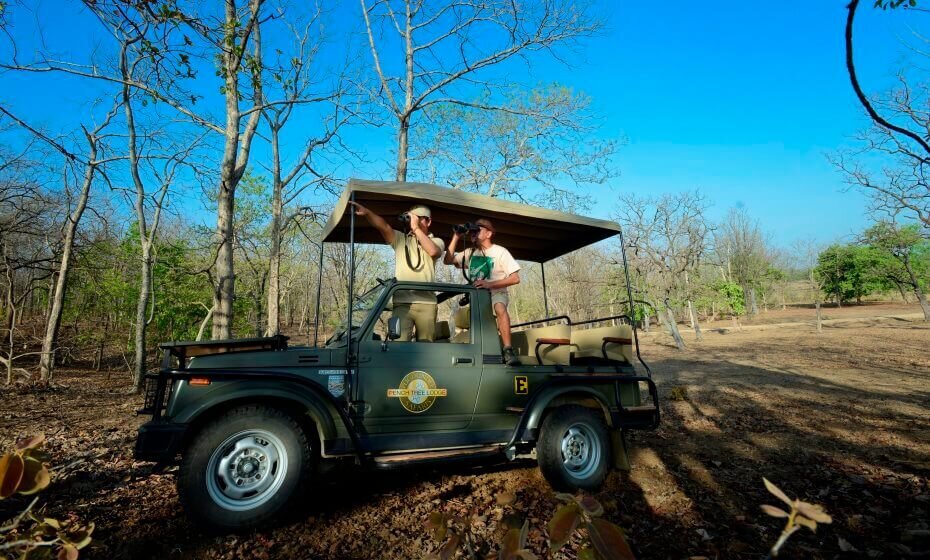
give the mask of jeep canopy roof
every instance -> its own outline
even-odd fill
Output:
[[[431,233],[447,240],[451,235],[452,226],[484,217],[492,221],[496,230],[495,241],[509,250],[516,259],[542,263],[618,234],[621,228],[614,222],[590,218],[424,183],[368,181],[353,179],[348,183],[323,231],[323,242],[349,242],[350,217],[346,209],[350,196],[354,193],[356,201],[380,215],[398,230],[401,223],[395,218],[415,204],[424,204],[432,210]],[[356,220],[355,241],[361,243],[384,243],[380,235],[364,218]]]

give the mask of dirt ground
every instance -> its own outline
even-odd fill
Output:
[[[765,476],[791,496],[823,505],[835,520],[813,534],[805,529],[792,537],[780,558],[930,558],[930,326],[912,319],[862,318],[917,313],[920,308],[880,305],[831,311],[835,320],[818,335],[811,324],[786,326],[708,331],[700,344],[687,332],[688,349],[682,353],[668,346],[667,337],[654,333],[643,338],[643,355],[651,365],[661,392],[663,424],[656,432],[641,432],[631,437],[633,470],[630,476],[613,475],[598,497],[605,506],[607,518],[623,526],[639,558],[763,558],[781,530],[780,521],[763,515],[758,505],[778,502],[762,487]],[[0,446],[6,447],[17,437],[44,430],[55,465],[62,466],[42,500],[52,515],[76,515],[97,525],[86,558],[419,558],[436,548],[423,525],[431,511],[460,513],[477,506],[482,515],[474,534],[493,552],[502,517],[514,513],[531,519],[530,546],[545,555],[545,526],[557,504],[531,458],[505,465],[378,473],[342,472],[318,481],[311,503],[279,528],[246,535],[209,536],[190,523],[179,508],[172,473],[154,474],[151,464],[132,461],[139,398],[126,396],[126,385],[90,371],[62,371],[55,387],[42,391],[24,387],[0,390]],[[813,310],[795,310],[795,315],[776,310],[756,324],[812,320]],[[0,520],[25,503],[18,497],[0,503]],[[512,506],[498,506],[495,497],[506,491],[518,497]],[[555,556],[574,559],[575,541]]]

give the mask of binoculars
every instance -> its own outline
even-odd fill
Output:
[[[477,232],[480,228],[480,226],[474,223],[468,222],[464,224],[453,225],[453,232],[460,234],[464,234],[470,232]]]
[[[399,215],[398,215],[397,219],[401,222],[405,224],[409,224],[411,219],[411,216],[409,212],[404,212]]]

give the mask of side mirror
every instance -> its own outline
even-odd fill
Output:
[[[398,317],[393,317],[388,320],[388,340],[396,340],[400,338],[401,334],[401,319]]]

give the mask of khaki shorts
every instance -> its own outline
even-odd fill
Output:
[[[437,314],[437,305],[429,303],[401,303],[394,304],[392,316],[401,319],[401,335],[398,341],[409,341],[413,339],[414,329],[416,330],[416,341],[421,342],[432,342],[434,339]]]
[[[508,293],[505,291],[501,292],[492,292],[491,297],[492,309],[498,303],[502,303],[506,308],[509,304],[509,300]]]

